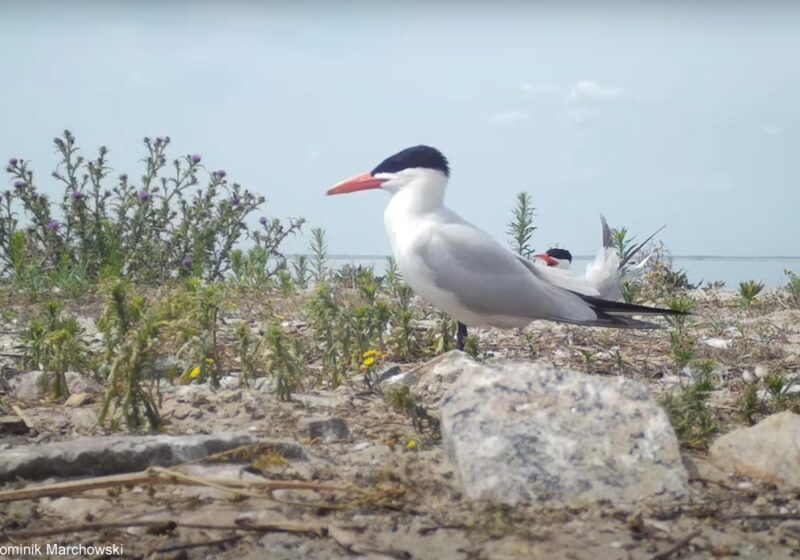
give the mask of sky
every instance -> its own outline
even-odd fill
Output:
[[[270,216],[301,216],[327,233],[331,254],[388,254],[390,250],[382,220],[389,194],[373,191],[338,197],[324,197],[325,190],[337,181],[371,169],[388,155],[421,142],[443,150],[452,167],[447,205],[503,241],[516,192],[529,191],[536,207],[535,249],[559,245],[579,254],[593,254],[601,244],[599,213],[642,238],[666,223],[660,238],[675,255],[800,255],[800,59],[800,3],[752,2],[408,2],[377,0],[366,2],[11,2],[0,3],[0,158],[31,159],[42,189],[61,192],[49,175],[55,163],[51,138],[68,127],[89,156],[106,144],[114,172],[141,175],[142,137],[171,136],[173,157],[198,152],[209,169],[225,169],[231,179],[268,198],[263,214]],[[309,235],[289,241],[288,252],[305,252]]]

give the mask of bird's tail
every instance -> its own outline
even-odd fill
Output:
[[[579,323],[586,325],[603,326],[613,328],[650,329],[661,328],[657,324],[636,320],[627,315],[646,315],[679,316],[689,315],[691,313],[664,308],[650,307],[641,305],[609,300],[573,292],[591,306],[597,317],[592,321]]]

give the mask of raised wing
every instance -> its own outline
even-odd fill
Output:
[[[621,284],[622,280],[621,273],[619,268],[620,258],[614,247],[604,248],[599,250],[594,260],[587,265],[585,276],[588,283],[595,288],[602,298],[613,300],[622,300]]]
[[[603,243],[603,247],[607,249],[613,247],[614,244],[613,239],[613,235],[611,230],[607,223],[605,218],[601,213],[600,217],[602,226]]]

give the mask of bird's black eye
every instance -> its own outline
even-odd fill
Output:
[[[371,175],[375,175],[379,173],[395,173],[405,169],[416,168],[432,169],[442,172],[445,176],[449,176],[450,171],[448,162],[444,155],[437,149],[424,145],[420,145],[405,149],[387,158],[372,170]]]

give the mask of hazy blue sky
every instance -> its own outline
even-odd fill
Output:
[[[600,242],[598,212],[642,235],[667,222],[662,238],[675,254],[800,254],[800,3],[649,3],[537,4],[518,2],[333,2],[326,4],[142,2],[7,2],[0,3],[0,156],[31,158],[42,181],[55,188],[47,177],[55,161],[50,138],[69,127],[89,153],[106,143],[115,170],[137,176],[142,136],[171,135],[175,155],[198,152],[211,169],[224,168],[231,178],[268,197],[268,215],[301,215],[327,230],[332,253],[388,253],[382,214],[389,195],[375,192],[329,198],[322,195],[333,182],[370,168],[399,149],[424,142],[445,152],[453,169],[448,201],[453,210],[502,238],[516,191],[531,191],[538,209],[536,247],[558,242],[580,254],[594,253]],[[303,250],[307,240],[297,240],[288,249]]]

